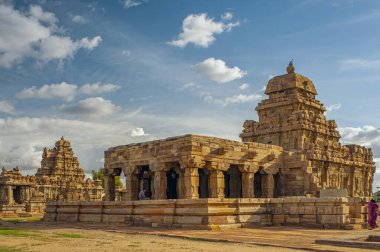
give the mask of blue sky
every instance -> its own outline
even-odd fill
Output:
[[[262,90],[269,78],[285,73],[285,68],[290,59],[294,59],[296,71],[312,79],[319,93],[318,98],[328,109],[327,118],[336,119],[345,143],[357,143],[373,147],[376,161],[380,161],[380,113],[379,109],[380,53],[380,2],[355,0],[245,1],[125,0],[106,1],[0,1],[0,92],[0,164],[9,167],[17,165],[28,174],[34,173],[40,162],[43,146],[52,146],[62,134],[71,142],[83,168],[88,171],[102,166],[103,151],[112,146],[190,133],[218,136],[237,140],[245,119],[258,119],[254,108],[265,96]],[[380,186],[380,176],[376,175],[376,184]]]

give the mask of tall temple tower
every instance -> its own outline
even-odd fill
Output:
[[[79,182],[84,182],[85,177],[84,172],[82,168],[80,168],[79,162],[77,157],[75,157],[70,142],[66,140],[62,137],[60,140],[55,143],[55,147],[52,149],[47,149],[45,146],[44,150],[41,163],[41,168],[39,168],[36,174],[37,177],[48,176],[57,176],[61,179],[69,180],[73,180]]]
[[[304,174],[292,174],[301,178],[310,185],[305,187],[305,192],[316,194],[323,189],[333,188],[344,189],[348,188],[348,194],[352,196],[370,196],[372,192],[372,182],[375,169],[371,149],[356,145],[350,145],[342,146],[339,141],[341,136],[337,130],[337,123],[333,120],[327,120],[324,114],[326,110],[323,104],[316,99],[317,92],[311,79],[296,73],[292,60],[287,67],[287,74],[275,77],[268,81],[265,93],[269,98],[260,102],[256,108],[260,121],[246,120],[243,125],[244,129],[240,136],[243,142],[256,142],[281,146],[285,150],[293,152],[294,159],[298,156],[299,160],[307,161],[303,166]]]

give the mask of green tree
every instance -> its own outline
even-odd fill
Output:
[[[102,186],[104,189],[104,177],[103,172],[104,168],[100,168],[96,171],[97,170],[93,170],[91,171],[92,177],[92,179],[97,180],[101,180],[102,182]],[[122,186],[124,185],[121,180],[120,176],[115,176],[115,186],[117,187]]]

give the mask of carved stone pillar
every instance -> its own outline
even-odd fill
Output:
[[[242,188],[243,198],[254,198],[254,172],[244,172],[242,175]]]
[[[115,201],[115,175],[111,174],[107,174],[109,175],[105,175],[104,179],[105,179],[104,183],[105,187],[105,200],[108,201]]]
[[[222,170],[212,170],[211,172],[210,181],[210,185],[211,195],[210,193],[211,198],[224,198],[224,190],[225,186],[224,179],[224,175]]]
[[[13,190],[11,185],[8,185],[7,188],[7,203],[8,205],[12,205],[14,203],[13,194]]]
[[[166,182],[167,184],[166,177],[166,173],[162,171],[158,171],[154,172],[154,192],[153,199],[166,199],[166,189],[167,187]]]
[[[262,197],[265,198],[272,198],[273,196],[274,185],[274,181],[273,174],[265,174],[267,175],[263,175],[262,191],[263,193]]]
[[[199,197],[198,191],[199,183],[199,177],[198,168],[185,168],[184,171],[184,179],[185,193],[184,198],[187,199],[198,199]]]
[[[138,198],[138,194],[139,182],[135,175],[133,174],[127,174],[126,177],[126,196],[125,194],[126,200],[137,200]]]

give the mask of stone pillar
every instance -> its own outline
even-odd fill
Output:
[[[138,200],[138,196],[139,192],[138,190],[139,186],[139,182],[135,174],[126,174],[126,200]]]
[[[213,170],[211,171],[210,182],[210,197],[213,198],[224,198],[224,190],[225,186],[224,179],[224,175],[222,170]]]
[[[11,185],[8,185],[7,188],[7,203],[8,205],[12,205],[14,203],[13,194],[13,190]]]
[[[243,193],[242,197],[245,198],[254,198],[254,172],[244,172],[242,175],[242,193]]]
[[[166,199],[166,187],[167,189],[166,180],[166,172],[161,171],[158,171],[154,172],[154,192],[153,199]]]
[[[199,177],[198,168],[185,168],[184,171],[184,179],[185,193],[184,198],[187,199],[198,199],[199,197],[198,191],[199,183]]]
[[[104,186],[105,184],[105,200],[108,201],[115,201],[115,175],[111,174],[109,175],[105,175],[104,180],[105,178]]]
[[[262,184],[262,193],[263,193],[262,197],[265,198],[273,198],[274,182],[273,174],[265,174],[267,175],[263,175]]]

